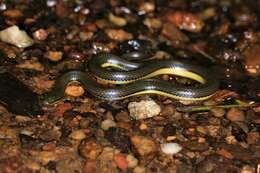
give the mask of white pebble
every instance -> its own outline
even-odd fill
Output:
[[[157,115],[161,112],[161,108],[160,107],[155,101],[151,100],[142,100],[144,101],[137,102],[133,102],[129,103],[128,108],[129,112],[131,117],[138,120],[148,118],[150,118]]]
[[[161,149],[163,153],[171,155],[175,154],[182,150],[182,146],[178,145],[180,144],[174,143],[164,143],[166,144],[161,144]]]
[[[33,39],[30,38],[25,31],[21,30],[15,25],[10,27],[9,27],[1,31],[0,32],[0,40],[7,43],[14,45],[20,48],[25,48],[30,46],[33,45],[34,42]]]

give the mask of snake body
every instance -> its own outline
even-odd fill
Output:
[[[44,103],[52,103],[60,99],[64,96],[64,91],[68,83],[75,81],[80,82],[89,93],[95,97],[107,100],[118,100],[142,94],[157,94],[180,100],[204,100],[212,96],[218,88],[219,83],[213,75],[207,70],[199,66],[172,60],[159,60],[142,63],[137,63],[131,62],[111,54],[100,54],[90,59],[87,65],[89,70],[85,71],[74,70],[64,74],[59,78],[56,81],[52,90],[44,96]],[[155,79],[151,78],[163,74],[168,74],[188,78],[196,81],[201,84],[197,87],[193,86],[175,85],[168,81]],[[93,78],[93,76],[109,83],[121,84],[113,88],[107,88],[97,83]]]

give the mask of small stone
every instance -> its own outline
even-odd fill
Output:
[[[39,29],[37,30],[33,33],[34,40],[35,39],[40,41],[44,41],[48,36],[48,31],[44,29]]]
[[[159,29],[162,27],[162,23],[161,20],[160,20],[156,18],[146,18],[144,21],[144,26],[145,24],[148,28]]]
[[[240,173],[255,173],[256,172],[255,168],[249,165],[244,165],[241,170]]]
[[[97,161],[95,161],[87,160],[85,163],[84,167],[82,172],[85,173],[93,173],[97,171]]]
[[[184,43],[189,41],[189,40],[188,36],[187,36],[173,24],[169,22],[167,22],[163,24],[163,27],[161,33],[162,31],[162,35],[163,35],[167,38],[172,42],[177,45],[181,43]]]
[[[116,127],[116,125],[115,121],[108,119],[107,119],[103,121],[102,120],[101,127],[103,130],[107,130],[112,127]]]
[[[141,3],[140,4],[140,5],[138,9],[138,13],[140,14],[144,14],[152,12],[155,10],[155,4],[151,2],[143,2]]]
[[[157,147],[155,143],[150,139],[146,137],[142,136],[132,136],[131,139],[131,141],[137,151],[139,155],[144,156],[150,155],[150,154],[154,153],[157,149]]]
[[[133,39],[133,35],[132,34],[125,31],[121,29],[106,29],[105,32],[108,36],[110,38],[117,41],[123,41]]]
[[[33,39],[30,38],[25,31],[21,30],[15,25],[10,27],[9,27],[1,31],[0,32],[0,40],[7,43],[14,45],[20,48],[25,48],[33,45],[34,42]]]
[[[61,60],[63,55],[63,53],[59,51],[48,51],[45,55],[46,58],[52,61],[56,62]]]
[[[259,137],[260,137],[258,132],[251,132],[247,134],[247,143],[250,144],[254,144],[252,145],[257,144],[258,140],[259,142]]]
[[[126,158],[127,164],[129,168],[133,168],[137,166],[138,162],[138,161],[132,154],[128,154]]]
[[[151,100],[143,100],[139,102],[132,102],[128,104],[128,108],[131,117],[138,120],[143,119],[149,118],[153,117],[157,115],[161,112],[161,108],[160,107],[155,101]]]
[[[181,151],[182,150],[182,146],[181,146],[177,143],[164,143],[166,144],[161,144],[161,148],[162,152],[169,155],[173,155]]]
[[[117,16],[113,15],[115,14],[109,13],[108,17],[110,21],[111,22],[116,25],[118,26],[122,26],[121,27],[126,25],[127,23],[127,22],[124,18]]]
[[[79,33],[79,38],[80,36],[81,41],[85,41],[89,40],[93,37],[94,33],[92,32],[87,31],[83,31]]]
[[[231,135],[232,136],[227,136],[225,139],[227,144],[232,144],[233,145],[237,144],[238,141],[237,141],[235,136]]]
[[[25,60],[24,62],[20,63],[17,65],[16,66],[16,67],[24,69],[34,70],[38,71],[42,71],[44,70],[44,66],[39,62],[36,60],[32,59],[30,60]]]
[[[118,167],[123,171],[125,171],[126,170],[128,166],[127,162],[126,157],[124,154],[120,153],[114,155],[114,160]]]
[[[230,152],[223,148],[219,149],[215,152],[218,154],[229,159],[233,159],[234,157],[234,155]]]
[[[179,29],[186,30],[190,32],[199,32],[203,29],[204,25],[204,23],[199,17],[194,14],[186,12],[178,11],[173,11],[175,12],[171,12],[166,15],[166,20],[176,25]]]
[[[83,95],[85,91],[83,87],[80,85],[73,85],[71,84],[67,86],[65,90],[65,93],[70,96],[77,97],[78,97]]]
[[[161,115],[164,116],[172,116],[175,112],[175,107],[174,106],[169,104],[170,105],[166,105],[165,108],[164,106],[161,112]]]
[[[23,16],[23,15],[22,11],[21,11],[17,9],[9,9],[3,12],[3,16],[10,18],[18,18]]]
[[[146,171],[145,167],[139,166],[138,166],[134,168],[133,173],[146,173]]]
[[[256,46],[252,46],[248,48],[244,51],[244,54],[243,52],[245,58],[243,62],[244,62],[244,67],[248,74],[252,76],[259,76],[260,74],[260,46],[258,45],[254,45]]]
[[[93,140],[84,140],[80,143],[79,147],[79,151],[80,155],[89,160],[96,160],[99,155],[100,155],[103,150],[103,148],[97,141]]]
[[[84,130],[80,129],[82,130],[77,130],[73,131],[70,135],[71,138],[75,140],[81,140],[85,138],[86,138],[86,134],[85,134]]]
[[[225,114],[225,109],[221,108],[213,108],[210,110],[212,114],[216,117],[223,117]]]
[[[228,120],[229,118],[229,120],[234,122],[239,121],[245,121],[245,116],[244,112],[236,108],[232,108],[227,112],[226,116]]]

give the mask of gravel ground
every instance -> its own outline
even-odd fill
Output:
[[[1,0],[0,6],[0,173],[160,173],[260,173],[260,104],[260,16],[260,0],[186,0],[159,0],[139,1],[101,0]],[[52,105],[43,105],[42,95],[50,90],[58,77],[71,70],[85,70],[85,65],[92,56],[103,52],[115,54],[133,61],[146,61],[150,59],[163,59],[172,58],[197,64],[212,71],[222,84],[214,96],[207,100],[199,102],[180,101],[161,96],[149,94],[130,98],[119,101],[104,101],[89,94],[80,83],[73,82],[67,86],[64,98]],[[191,81],[163,74],[162,79],[185,84]]]

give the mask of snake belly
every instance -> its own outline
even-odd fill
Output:
[[[80,82],[87,92],[88,92],[95,97],[106,100],[118,100],[133,96],[144,94],[156,94],[180,100],[190,100],[194,101],[207,99],[215,93],[219,86],[218,80],[206,69],[196,65],[173,60],[159,60],[142,63],[129,62],[112,54],[99,54],[90,59],[87,64],[88,70],[86,71],[80,71],[76,70],[65,73],[57,79],[51,91],[44,96],[44,103],[48,104],[56,101],[62,98],[67,84],[73,81]],[[168,81],[155,79],[152,78],[156,76],[166,74],[178,76],[191,79],[197,81],[201,85],[194,87],[196,86],[175,85]],[[93,76],[101,80],[114,84],[118,84],[117,86],[108,88],[96,82],[93,78]]]

